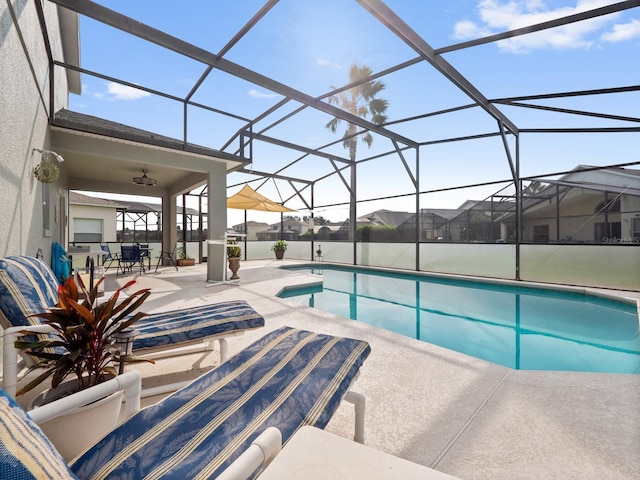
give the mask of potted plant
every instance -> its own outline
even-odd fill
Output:
[[[286,241],[282,240],[278,240],[272,245],[271,250],[275,252],[276,258],[278,260],[282,259],[286,250],[288,245]]]
[[[15,342],[15,348],[23,350],[38,361],[31,369],[44,368],[43,372],[16,393],[21,396],[51,377],[51,388],[35,399],[36,403],[43,404],[104,382],[118,374],[112,362],[149,361],[123,355],[115,346],[115,336],[129,329],[141,318],[147,314],[137,311],[150,294],[150,289],[141,289],[119,302],[120,293],[135,283],[135,279],[129,282],[103,303],[97,303],[99,288],[105,278],[103,276],[89,293],[85,287],[80,275],[70,278],[58,288],[58,304],[47,311],[30,315],[34,317],[40,317],[55,331],[47,339],[22,339]],[[79,447],[75,442],[87,441],[86,436],[77,434],[85,427],[82,423],[87,421],[87,409],[106,408],[111,410],[90,413],[92,435],[98,438],[116,425],[121,405],[121,391],[102,400],[84,407],[76,414],[62,416],[40,425],[55,445],[63,445],[71,451]],[[62,383],[68,376],[76,376],[73,381]]]
[[[177,258],[178,258],[177,262],[178,266],[193,266],[195,263],[195,259],[191,258],[188,254],[185,247],[179,247],[177,250]]]
[[[240,279],[236,272],[240,269],[241,248],[237,244],[237,240],[229,240],[227,244],[227,255],[229,268],[232,273],[231,280]]]

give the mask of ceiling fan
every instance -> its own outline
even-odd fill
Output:
[[[157,180],[149,177],[147,175],[148,170],[146,169],[142,169],[143,175],[141,176],[133,177],[132,181],[134,184],[146,186],[156,186],[157,182]]]

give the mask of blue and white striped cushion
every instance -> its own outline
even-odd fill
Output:
[[[54,480],[77,479],[75,475],[70,471],[62,458],[40,429],[5,391],[0,390],[0,478],[10,480],[21,480],[50,479]]]
[[[200,339],[213,335],[236,332],[265,326],[264,318],[259,314],[245,301],[230,301],[200,306],[186,309],[155,313],[141,319],[133,327],[140,332],[134,343],[134,350],[161,346]]]
[[[262,431],[271,426],[279,427],[285,443],[301,426],[311,425],[324,429],[370,351],[369,345],[363,341],[325,335],[284,327],[267,335],[221,365],[157,404],[139,412],[70,464],[72,469],[82,479],[118,478],[131,480],[145,478],[195,478],[214,478],[239,456]]]
[[[48,265],[40,260],[32,257],[24,256],[11,256],[0,259],[0,312],[0,322],[5,329],[12,326],[38,325],[42,323],[38,317],[26,318],[31,314],[44,312],[47,308],[55,306],[58,300],[58,281]]]
[[[135,326],[141,333],[134,343],[134,350],[157,347],[195,340],[218,334],[231,333],[265,326],[264,318],[244,301],[229,301],[195,307],[186,309],[155,313],[138,321]],[[58,284],[55,276],[47,264],[35,258],[25,256],[0,258],[0,323],[5,328],[12,326],[37,325],[43,323],[39,317],[26,318],[31,314],[44,312],[48,308],[55,306],[58,300],[57,288]]]

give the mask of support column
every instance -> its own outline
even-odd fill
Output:
[[[223,163],[214,163],[208,176],[208,231],[207,254],[208,258],[207,263],[207,281],[216,282],[220,282],[225,280],[226,267],[226,247],[224,243],[225,235],[227,228],[227,208],[226,185],[226,165]]]
[[[162,251],[172,252],[177,240],[177,208],[176,203],[177,195],[165,194],[162,197],[162,217],[161,221],[162,229]],[[162,254],[158,251],[158,255]]]

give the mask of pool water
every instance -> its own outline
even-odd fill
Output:
[[[640,373],[640,342],[637,305],[591,295],[547,289],[532,288],[459,280],[453,280],[352,268],[322,266],[322,268],[288,267],[317,274],[323,285],[286,290],[279,296],[294,302],[349,318],[515,369],[530,370],[551,370],[626,373]]]

